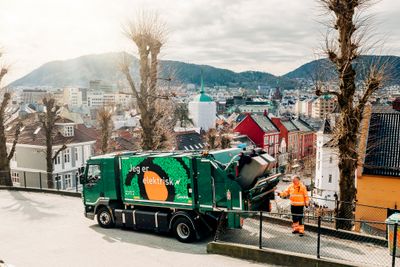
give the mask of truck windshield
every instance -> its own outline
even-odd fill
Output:
[[[89,165],[88,168],[88,174],[87,172],[88,182],[91,183],[95,183],[101,178],[101,174],[100,167],[99,165]]]

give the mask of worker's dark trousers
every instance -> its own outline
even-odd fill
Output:
[[[304,206],[295,206],[291,205],[292,220],[293,222],[292,227],[294,232],[295,231],[300,233],[304,233],[304,225],[303,221],[304,215]]]

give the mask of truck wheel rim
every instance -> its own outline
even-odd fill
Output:
[[[182,223],[180,223],[179,225],[178,223],[177,229],[177,233],[179,237],[183,239],[187,239],[188,238],[190,234],[190,230],[189,228],[186,224]]]
[[[111,219],[110,215],[106,212],[102,212],[100,215],[100,220],[103,225],[105,225],[109,224]]]

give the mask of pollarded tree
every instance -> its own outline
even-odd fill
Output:
[[[16,124],[14,138],[11,148],[9,152],[7,150],[7,144],[6,146],[7,140],[5,131],[6,113],[6,109],[8,105],[11,98],[11,93],[5,92],[2,100],[0,106],[0,185],[11,186],[13,185],[11,177],[10,168],[10,161],[14,155],[20,132],[22,125],[20,122]],[[0,85],[3,78],[8,72],[8,68],[0,67]],[[2,55],[0,51],[0,59]]]
[[[139,60],[139,72],[140,80],[137,86],[131,74],[129,61],[122,64],[122,71],[126,78],[132,91],[138,111],[140,114],[140,123],[142,134],[142,149],[147,150],[166,149],[172,147],[168,142],[168,137],[171,133],[171,127],[165,127],[172,114],[168,114],[167,110],[161,108],[165,106],[162,102],[168,100],[170,97],[162,93],[158,86],[159,62],[159,56],[165,41],[166,33],[165,23],[161,22],[157,14],[143,12],[139,14],[136,20],[128,25],[125,31],[128,38],[134,43],[138,50]]]
[[[369,33],[366,29],[365,24],[366,20],[361,17],[360,12],[371,5],[373,1],[369,0],[319,0],[323,5],[324,9],[333,15],[331,34],[327,36],[326,47],[326,54],[331,63],[336,67],[338,90],[329,90],[320,85],[324,83],[317,83],[316,94],[319,96],[324,94],[328,94],[336,96],[340,112],[340,116],[336,125],[337,129],[336,139],[338,147],[339,153],[340,189],[340,204],[337,216],[339,218],[352,218],[353,210],[352,204],[355,200],[356,195],[355,180],[355,172],[359,162],[358,145],[360,124],[364,114],[364,109],[371,95],[381,87],[384,79],[384,65],[378,64],[371,66],[360,91],[362,91],[361,96],[357,97],[356,69],[354,65],[356,59],[361,55],[363,46]],[[337,227],[344,229],[351,229],[351,223],[347,220],[337,221]]]
[[[54,188],[53,172],[54,170],[54,161],[61,152],[68,147],[64,144],[53,154],[53,149],[54,139],[57,134],[57,130],[56,123],[58,116],[58,112],[61,106],[56,105],[55,99],[50,97],[43,97],[42,101],[46,111],[39,115],[39,119],[45,132],[46,142],[46,160],[47,182],[48,188]]]
[[[97,122],[100,129],[101,145],[101,150],[103,154],[107,153],[109,149],[108,144],[109,144],[109,140],[111,136],[112,126],[113,125],[112,120],[112,115],[113,111],[111,107],[102,106],[97,112]]]

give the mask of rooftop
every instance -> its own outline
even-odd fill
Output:
[[[294,125],[301,131],[304,132],[312,132],[313,130],[313,128],[306,122],[299,118],[295,120],[293,120]]]
[[[281,122],[283,125],[288,131],[288,132],[292,132],[300,130],[296,127],[296,125],[291,121],[293,120],[288,119],[286,120],[282,119]]]
[[[364,174],[400,177],[400,111],[397,111],[390,106],[375,106],[372,111],[368,135],[367,148],[363,172]]]
[[[279,131],[273,123],[268,117],[263,115],[254,114],[250,116],[264,132],[279,132]]]
[[[21,120],[23,125],[18,139],[18,144],[24,144],[40,146],[46,146],[46,137],[44,129],[42,128],[42,124],[37,118],[36,114],[28,114],[25,118]],[[57,145],[88,142],[95,141],[95,138],[91,137],[90,129],[82,124],[76,124],[74,127],[74,135],[66,137],[67,136],[62,135],[62,131],[61,126],[55,126],[55,130],[53,133],[53,145],[57,146]],[[14,140],[15,130],[18,120],[15,120],[8,125],[6,133],[7,142],[11,143]],[[55,121],[57,123],[60,121],[66,121],[61,118]]]

